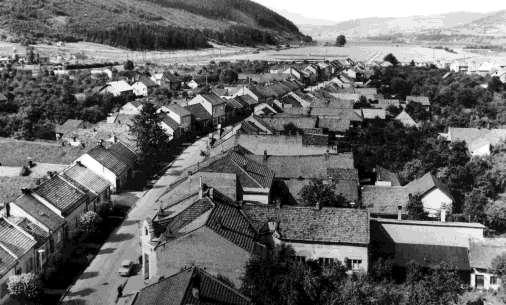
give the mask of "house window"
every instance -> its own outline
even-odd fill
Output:
[[[358,270],[362,268],[362,260],[354,259],[352,259],[351,262],[351,266],[352,270]]]
[[[318,262],[320,266],[331,266],[336,263],[337,260],[333,258],[318,258]]]
[[[495,276],[490,276],[490,285],[497,285],[497,277]]]

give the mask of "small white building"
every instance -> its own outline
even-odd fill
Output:
[[[422,177],[411,182],[404,186],[409,195],[413,196],[418,194],[422,197],[421,199],[425,210],[428,214],[429,217],[436,218],[440,218],[443,222],[447,214],[451,212],[453,207],[453,199],[447,186],[443,184],[440,180],[430,173],[427,173]]]
[[[154,89],[159,86],[154,82],[154,81],[149,78],[145,77],[142,77],[139,81],[135,82],[132,86],[133,92],[136,96],[140,96],[145,97],[152,93]]]
[[[400,114],[395,117],[395,121],[396,120],[403,124],[404,126],[409,128],[414,127],[419,128],[420,126],[404,109]]]
[[[120,114],[126,115],[130,115],[134,116],[140,114],[140,113],[142,110],[143,104],[137,100],[133,100],[135,101],[128,102],[121,107],[119,111]]]
[[[118,97],[125,94],[132,93],[133,93],[133,88],[126,81],[122,80],[118,81],[116,81],[107,83],[107,85],[103,90],[103,92],[109,93],[113,95],[114,97]]]
[[[471,287],[478,290],[491,290],[498,291],[502,286],[501,276],[494,271],[492,267],[492,261],[497,257],[506,254],[506,238],[492,238],[488,239],[470,239],[469,260],[471,269],[470,282]]]

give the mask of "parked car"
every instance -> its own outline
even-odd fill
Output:
[[[126,277],[130,276],[133,270],[134,264],[131,260],[125,260],[123,261],[122,261],[121,265],[118,271],[121,277],[122,276]]]

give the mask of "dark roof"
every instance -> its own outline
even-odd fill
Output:
[[[280,208],[264,205],[245,205],[243,209],[248,216],[255,222],[258,228],[262,228],[270,221],[277,222],[278,230],[281,240],[305,242],[315,243],[316,242],[346,244],[358,244],[365,245],[369,244],[370,237],[369,226],[369,216],[366,210],[338,208],[327,208],[317,209],[313,207],[284,207]]]
[[[151,88],[149,87],[154,87],[158,86],[153,80],[147,77],[144,76],[139,79],[139,82],[143,83],[146,87]]]
[[[64,219],[59,216],[43,204],[38,201],[30,195],[24,194],[12,203],[14,204],[48,228],[50,231],[55,231],[64,225],[65,222]]]
[[[327,107],[315,107],[311,109],[311,115],[315,116],[324,117],[331,117],[338,118],[342,120],[348,120],[352,122],[362,122],[363,118],[357,113],[355,109],[343,109]]]
[[[195,267],[182,271],[181,272],[144,288],[138,292],[132,305],[185,305],[189,304],[200,305],[247,305],[252,304],[250,300],[235,289],[226,285],[221,281],[199,268]],[[192,292],[194,288],[198,289],[199,294],[199,298],[195,298]]]
[[[264,130],[263,130],[256,125],[249,121],[245,121],[241,122],[241,133],[248,134],[259,134],[264,133]]]
[[[181,117],[190,116],[191,114],[187,109],[178,104],[174,103],[167,106],[164,106],[168,108],[168,109]]]
[[[450,198],[453,198],[447,186],[443,184],[443,183],[431,173],[427,173],[422,177],[410,182],[405,187],[408,193],[413,194],[419,194],[423,196],[434,189],[437,188]]]
[[[340,180],[333,183],[335,187],[335,193],[340,195],[344,197],[348,202],[352,202],[357,203],[359,199],[359,194],[358,190],[359,186],[358,182],[350,180]],[[295,179],[283,179],[283,183],[286,185],[290,193],[295,200],[299,203],[303,203],[300,193],[305,186],[311,183],[312,179]]]
[[[133,148],[132,148],[125,144],[121,142],[116,142],[107,149],[110,151],[118,158],[126,164],[131,168],[135,167],[136,162],[137,160],[137,156],[134,152]]]
[[[347,181],[353,181],[357,183],[359,182],[358,170],[354,168],[353,169],[353,166],[349,167],[341,168],[332,167],[327,169],[327,176],[333,180],[336,181],[344,180]],[[351,157],[353,161],[353,154]]]
[[[0,277],[6,274],[10,270],[17,264],[17,261],[15,257],[1,247],[0,248]]]
[[[196,104],[192,105],[188,105],[186,108],[192,115],[195,119],[197,121],[203,121],[210,120],[213,118],[212,117],[206,109],[200,104]]]
[[[224,155],[210,160],[206,165],[200,165],[200,171],[213,172],[232,173],[237,174],[240,183],[243,187],[262,188],[270,188],[274,177],[274,172],[264,165],[234,151],[230,151]]]
[[[241,96],[236,96],[234,99],[245,106],[253,106],[259,103],[250,96],[248,95],[243,95]]]
[[[481,240],[471,239],[470,242],[469,255],[470,267],[473,268],[488,269],[492,269],[492,263],[493,259],[501,255],[506,253],[506,238],[492,238],[490,239],[485,239]]]
[[[81,164],[78,163],[74,165],[63,171],[63,175],[67,178],[71,180],[90,191],[96,194],[100,194],[106,190],[111,185],[106,180],[99,176],[94,173]]]
[[[198,228],[205,226],[219,235],[233,243],[237,246],[251,253],[254,253],[259,250],[257,242],[257,232],[248,218],[234,202],[214,189],[206,190],[213,193],[206,195],[175,216],[167,223],[166,230],[163,234],[161,242],[168,242],[173,239],[185,234],[185,227],[196,221],[200,222]],[[206,215],[205,219],[201,218]]]
[[[200,94],[204,99],[211,103],[212,106],[215,106],[220,105],[225,103],[225,101],[219,96],[214,93],[209,93],[207,94]]]
[[[406,99],[407,102],[414,102],[419,103],[425,106],[430,106],[431,104],[429,98],[425,96],[407,96]]]
[[[402,206],[402,213],[406,214],[406,205],[409,200],[409,195],[404,187],[396,186],[391,187],[379,186],[369,186],[362,186],[362,200],[363,204],[372,214],[385,215],[398,215],[398,206]]]
[[[354,163],[353,154],[349,153],[344,153],[342,154],[314,155],[310,156],[269,156],[265,159],[264,155],[253,155],[248,157],[272,170],[277,178],[312,178],[325,179],[329,176],[327,172],[329,168],[343,168],[354,169]]]
[[[448,265],[451,268],[457,270],[469,270],[470,266],[468,256],[468,250],[464,247],[460,247],[436,245],[401,244],[395,244],[394,264],[398,266],[405,267],[411,262],[414,262],[424,267],[431,268],[436,268],[440,266],[444,263]]]
[[[70,214],[72,210],[85,203],[87,199],[87,195],[69,182],[59,176],[55,176],[36,187],[32,192],[47,200],[51,204],[59,210],[64,216]]]
[[[128,165],[116,156],[112,151],[105,148],[101,146],[97,146],[86,153],[94,159],[99,163],[111,171],[116,175],[121,175],[128,170]]]
[[[247,106],[244,105],[244,104],[239,101],[235,99],[229,99],[225,101],[227,102],[226,103],[229,108],[236,109],[241,109]]]
[[[164,71],[162,75],[162,78],[167,81],[174,82],[176,82],[181,81],[181,77],[177,76],[169,71]]]
[[[279,115],[275,114],[274,115],[266,116],[262,117],[262,120],[266,123],[273,129],[277,131],[283,131],[285,126],[289,124],[293,124],[299,129],[312,129],[316,128],[317,118],[308,116],[290,115],[283,114]]]

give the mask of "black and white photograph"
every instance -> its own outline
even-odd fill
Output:
[[[0,0],[0,305],[506,305],[506,0],[346,1],[324,0]]]

